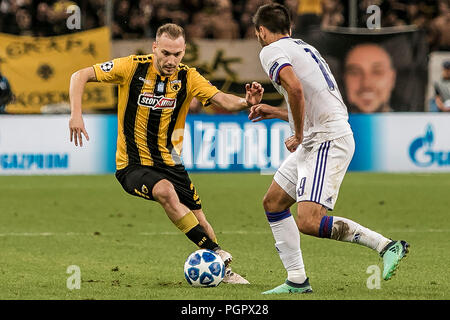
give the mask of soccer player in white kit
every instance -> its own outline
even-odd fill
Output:
[[[295,293],[304,293],[313,292],[305,271],[300,245],[300,232],[313,236],[360,244],[377,251],[383,259],[384,266],[383,277],[386,281],[391,278],[400,261],[408,251],[409,244],[404,241],[394,241],[351,220],[336,216],[327,215],[328,210],[333,210],[343,178],[353,155],[355,146],[352,130],[348,122],[348,113],[334,78],[327,64],[315,48],[301,40],[290,38],[290,18],[287,8],[277,3],[260,6],[253,19],[257,37],[262,47],[260,58],[263,68],[270,78],[274,86],[286,98],[287,110],[261,104],[252,107],[248,118],[255,121],[271,118],[279,118],[289,122],[293,135],[284,142],[291,153],[278,170],[263,200],[263,204],[275,241],[275,245],[288,275],[284,283],[262,294]],[[298,205],[297,220],[292,216],[289,209],[296,201]]]

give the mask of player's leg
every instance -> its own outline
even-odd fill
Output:
[[[333,210],[343,178],[353,155],[354,147],[353,135],[345,137],[323,143],[314,149],[310,158],[314,160],[299,166],[300,183],[297,187],[297,199],[298,203],[297,214],[297,222],[300,232],[313,236],[360,244],[377,251],[385,260],[384,279],[390,278],[399,261],[407,251],[408,243],[395,242],[372,230],[367,228],[352,220],[343,217],[327,215],[327,210]],[[396,257],[388,253],[385,259],[385,253],[392,245],[398,253]]]
[[[383,259],[384,266],[383,273],[383,278],[388,281],[395,272],[399,262],[406,254],[408,251],[409,244],[403,240],[399,241],[394,241],[383,236],[383,235],[361,225],[354,221],[343,217],[327,215],[327,209],[320,204],[306,201],[298,203],[298,214],[297,221],[300,232],[313,236],[331,239],[339,241],[355,243],[365,246],[378,252]]]
[[[148,167],[135,165],[116,172],[116,176],[124,189],[130,194],[144,198],[144,199],[157,201],[163,208],[169,218],[175,225],[182,232],[193,242],[199,247],[214,250],[219,247],[208,235],[200,224],[192,210],[181,203],[177,193],[172,182],[167,179],[167,173],[163,170],[152,167]]]
[[[236,284],[249,284],[249,281],[247,280],[239,274],[233,271],[230,265],[233,259],[232,254],[218,246],[218,248],[214,250],[222,259],[225,265],[225,275],[223,279],[223,283]],[[212,227],[207,220],[205,215],[202,209],[192,210],[196,216],[202,226],[214,242],[218,243],[216,236]]]
[[[193,212],[200,225],[205,231],[209,237],[218,246],[214,250],[221,257],[224,262],[226,267],[225,274],[223,281],[224,283],[237,284],[249,284],[249,282],[244,278],[231,270],[230,264],[232,260],[232,255],[228,252],[222,249],[219,245],[214,231],[207,219],[201,207],[201,201],[195,187],[191,181],[188,174],[184,169],[172,170],[167,175],[173,184],[181,203]]]
[[[357,223],[349,219],[337,216],[327,215],[327,210],[322,204],[308,201],[299,202],[298,204],[297,222],[300,232],[308,235],[340,241],[356,243],[366,246],[380,253],[385,246],[391,241],[380,234],[376,232],[364,227]]]
[[[340,241],[353,242],[367,246],[380,252],[390,241],[390,240],[377,233],[370,230],[348,219],[336,216],[327,216],[327,209],[333,210],[338,196],[340,186],[342,182],[354,151],[354,141],[352,135],[323,143],[318,146],[313,147],[310,152],[309,161],[302,163],[298,166],[300,181],[297,187],[297,199],[298,203],[297,212],[297,221],[300,232],[310,235],[318,237],[328,238]]]
[[[282,262],[287,272],[287,279],[285,283],[269,291],[263,292],[263,294],[292,293],[296,292],[300,293],[305,292],[311,292],[311,288],[307,279],[300,247],[300,235],[296,224],[294,218],[291,214],[289,209],[295,202],[295,190],[297,177],[296,160],[296,154],[291,154],[276,173],[273,181],[263,199],[263,205],[275,242],[275,246]]]
[[[193,242],[200,248],[215,250],[219,248],[218,244],[214,241],[215,235],[212,234],[213,238],[209,235],[207,230],[202,226],[191,208],[189,208],[181,202],[178,194],[172,182],[166,179],[162,179],[153,186],[152,194],[155,200],[161,204],[169,218],[177,227],[181,231]]]
[[[214,242],[218,243],[217,238],[216,236],[213,228],[206,218],[206,217],[202,209],[200,209],[194,210],[196,209],[192,210],[192,211],[196,217],[199,222],[199,224],[203,227],[205,231],[208,235]]]

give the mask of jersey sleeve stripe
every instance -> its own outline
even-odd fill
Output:
[[[283,64],[278,68],[276,73],[275,76],[274,81],[278,84],[280,85],[281,83],[279,79],[279,74],[281,70],[285,67],[289,66],[293,66],[289,63],[285,63]]]

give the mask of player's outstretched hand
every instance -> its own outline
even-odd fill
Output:
[[[89,136],[85,128],[84,122],[82,117],[78,117],[71,117],[69,121],[70,137],[70,142],[74,141],[76,147],[77,145],[78,147],[78,140],[81,148],[83,145],[82,133],[86,138],[88,142],[89,140]]]
[[[248,82],[245,86],[246,92],[246,100],[248,105],[251,106],[258,104],[261,102],[264,91],[264,89],[260,83],[256,82],[252,82],[252,84],[248,84]]]
[[[294,135],[291,136],[285,140],[285,145],[287,149],[291,152],[295,152],[302,141],[302,137],[298,137]]]

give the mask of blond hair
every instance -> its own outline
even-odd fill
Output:
[[[156,40],[160,37],[164,34],[165,34],[170,38],[174,40],[179,38],[181,36],[184,40],[185,38],[185,33],[184,29],[180,26],[172,23],[168,23],[161,26],[157,29],[156,36]]]

